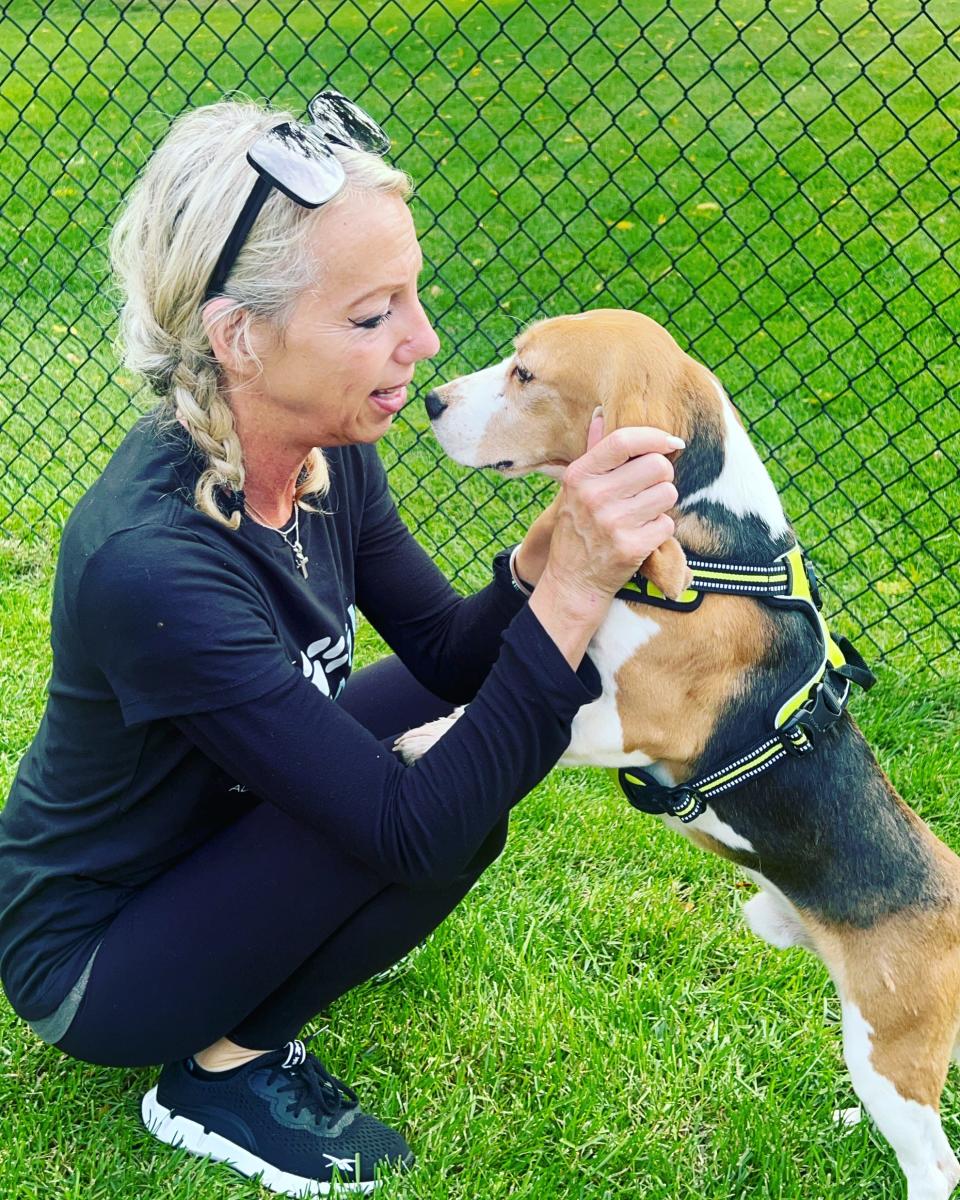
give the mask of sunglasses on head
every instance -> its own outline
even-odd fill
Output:
[[[389,138],[361,108],[336,91],[325,91],[314,96],[308,106],[311,123],[283,122],[268,130],[247,150],[247,160],[257,173],[257,178],[219,256],[205,291],[202,304],[221,293],[247,237],[271,190],[276,189],[305,208],[317,208],[331,199],[342,189],[346,175],[330,144],[335,144],[383,155],[391,148]]]

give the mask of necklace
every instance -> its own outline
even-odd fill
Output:
[[[299,526],[299,506],[294,503],[294,519],[290,526],[285,530],[270,524],[254,507],[250,502],[246,501],[246,508],[250,510],[265,527],[277,533],[290,548],[294,555],[295,563],[305,580],[308,576],[307,567],[309,559],[305,554],[300,541]]]

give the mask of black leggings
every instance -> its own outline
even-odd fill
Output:
[[[79,1011],[58,1046],[71,1056],[109,1066],[138,1066],[175,1061],[203,1049],[224,1036],[247,1048],[269,1050],[297,1036],[304,1024],[347,990],[396,962],[423,939],[448,915],[505,845],[507,818],[496,826],[461,878],[440,890],[415,890],[387,881],[317,832],[267,803],[259,804],[146,886],[112,921],[100,946]],[[421,687],[394,657],[357,672],[344,690],[340,703],[377,736],[383,738],[450,712],[451,707]]]

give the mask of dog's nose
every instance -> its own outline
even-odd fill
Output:
[[[435,420],[440,417],[447,406],[441,399],[437,391],[433,390],[425,396],[425,405],[430,419]]]

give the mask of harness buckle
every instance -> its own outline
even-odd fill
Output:
[[[688,824],[702,814],[706,806],[706,798],[700,790],[686,784],[670,787],[660,784],[652,775],[641,768],[619,768],[618,773],[619,783],[631,805],[641,811],[656,815],[669,814]]]
[[[803,561],[807,581],[815,608],[819,611],[823,609],[823,601],[819,588],[815,570],[811,561],[804,556]]]
[[[788,742],[786,748],[792,753],[803,753],[814,744],[816,738],[838,722],[844,710],[849,692],[849,682],[832,669],[828,668],[810,700],[794,715],[781,732],[792,739],[794,729],[801,729],[809,740],[809,744],[792,746]]]

